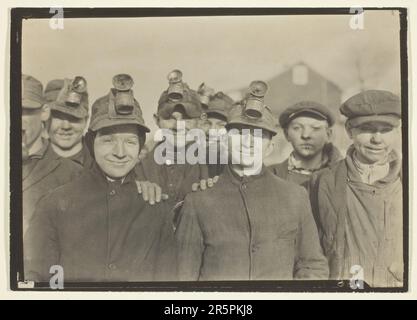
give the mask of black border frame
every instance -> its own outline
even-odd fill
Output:
[[[400,26],[401,91],[402,109],[403,169],[403,236],[405,269],[404,280],[404,286],[399,288],[371,288],[367,286],[362,290],[354,290],[350,288],[348,281],[234,281],[208,282],[187,282],[89,283],[65,283],[63,291],[138,291],[142,292],[153,291],[159,292],[164,291],[168,292],[179,291],[188,292],[192,291],[211,292],[398,292],[408,292],[409,288],[409,172],[408,164],[409,160],[408,113],[409,109],[408,100],[408,17],[407,8],[401,7],[381,7],[377,8],[363,7],[363,11],[374,10],[399,10]],[[23,19],[45,19],[54,16],[49,12],[49,8],[11,8],[10,49],[10,115],[11,119],[10,138],[10,267],[10,289],[17,291],[51,291],[48,283],[36,283],[34,288],[21,288],[18,283],[23,281],[22,201],[22,194],[21,149],[16,141],[21,141],[21,109],[12,107],[20,105],[21,97],[21,68],[22,23]],[[212,16],[249,16],[256,15],[260,16],[279,15],[327,15],[350,14],[350,8],[197,8],[132,8],[64,8],[64,18],[117,18]]]

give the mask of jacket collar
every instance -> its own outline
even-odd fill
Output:
[[[232,170],[230,163],[226,167],[226,172],[227,176],[232,183],[239,186],[243,184],[247,184],[257,180],[264,176],[268,170],[266,168],[263,164],[260,173],[256,175],[246,176],[240,176]]]
[[[91,167],[92,163],[92,158],[90,152],[87,147],[84,141],[82,143],[82,149],[76,154],[70,157],[69,158],[69,159],[78,164],[84,167]]]
[[[333,164],[342,159],[341,152],[331,143],[327,143],[324,147],[322,151],[322,161],[317,168],[311,169],[303,168],[301,164],[294,156],[294,152],[292,152],[287,160],[287,167],[288,171],[295,171],[306,175],[310,175],[314,172],[333,165]]]
[[[329,162],[329,158],[327,154],[323,153],[321,163],[317,167],[312,169],[306,168],[303,167],[301,161],[300,161],[295,157],[294,152],[292,152],[289,157],[287,161],[288,165],[288,171],[291,172],[298,172],[305,175],[310,175],[314,172],[320,170],[325,167],[326,167]]]
[[[331,143],[327,143],[323,149],[323,152],[327,154],[329,159],[327,165],[328,166],[332,166],[344,158],[341,153],[339,149]]]
[[[135,176],[134,169],[131,170],[124,178],[116,180],[112,180],[108,178],[98,165],[96,161],[93,161],[93,163],[91,167],[91,169],[87,168],[84,170],[90,171],[97,179],[101,183],[105,185],[110,184],[125,185],[131,183],[135,181]]]
[[[401,155],[397,151],[393,149],[388,156],[387,162],[389,166],[389,170],[387,175],[381,179],[377,180],[373,185],[378,186],[383,186],[387,184],[391,183],[398,179],[401,174],[401,170],[402,166]],[[347,151],[346,160],[346,164],[347,166],[349,179],[356,181],[362,181],[358,169],[354,162],[354,154],[355,150],[352,144]]]

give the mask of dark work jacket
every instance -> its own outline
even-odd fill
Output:
[[[210,178],[214,178],[215,176],[219,176],[225,171],[225,167],[228,165],[220,164],[209,164],[207,165],[208,171],[208,175]]]
[[[23,231],[25,233],[32,219],[35,208],[39,200],[49,192],[54,189],[70,181],[82,171],[83,167],[80,165],[68,159],[62,158],[55,153],[47,140],[45,140],[44,143],[45,149],[37,155],[23,162],[22,167],[22,179],[23,215]]]
[[[165,204],[148,205],[137,192],[133,172],[124,179],[123,183],[109,182],[98,167],[95,164],[91,170],[85,169],[78,178],[55,190],[40,201],[24,242],[26,251],[25,258],[25,275],[27,280],[44,281],[50,278],[49,270],[52,265],[61,265],[64,270],[64,281],[88,282],[93,281],[134,281],[169,280],[174,271],[175,264],[170,258],[175,256],[172,250],[173,236],[172,222]]]
[[[304,188],[275,176],[268,170],[264,168],[258,176],[238,178],[228,165],[214,187],[204,191],[188,194],[185,200],[176,234],[178,249],[178,266],[179,278],[183,280],[277,280],[308,279],[328,279],[328,263],[321,250],[316,226],[313,219],[307,193]]]

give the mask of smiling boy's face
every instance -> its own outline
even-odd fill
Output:
[[[287,140],[292,144],[295,153],[301,158],[310,159],[321,153],[324,147],[330,140],[331,131],[326,120],[321,120],[310,117],[300,116],[291,121],[285,131]]]
[[[382,163],[386,161],[389,153],[391,152],[396,142],[398,142],[399,134],[398,128],[395,127],[388,123],[380,122],[366,122],[357,127],[351,128],[348,129],[348,133],[352,140],[358,159],[362,162],[368,164]]]
[[[51,123],[49,132],[50,138],[52,143],[61,149],[65,150],[69,150],[81,142],[84,130],[87,122],[87,118],[82,118],[80,119],[62,112],[56,111],[53,110],[51,116]]]
[[[119,125],[101,129],[98,131],[94,141],[94,154],[97,163],[101,169],[109,178],[116,179],[120,179],[126,176],[134,167],[137,163],[140,149],[140,144],[138,128],[137,126],[132,124],[133,125]]]

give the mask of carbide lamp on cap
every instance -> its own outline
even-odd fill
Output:
[[[250,118],[261,118],[264,107],[264,97],[268,89],[268,87],[266,83],[262,81],[253,81],[250,85],[249,90],[249,94],[246,100],[245,105],[245,115]]]
[[[122,115],[128,115],[132,114],[134,106],[134,100],[133,93],[131,89],[133,86],[134,82],[131,76],[127,74],[119,74],[113,77],[114,95],[114,104],[116,113]]]
[[[207,109],[208,105],[208,104],[211,98],[214,94],[214,89],[206,85],[204,84],[206,83],[202,83],[199,87],[197,92],[199,96],[200,101]]]
[[[81,76],[76,76],[69,85],[69,88],[68,95],[65,102],[67,106],[77,107],[81,104],[82,96],[87,90],[87,83],[86,79]]]
[[[172,102],[176,102],[181,100],[183,98],[184,92],[184,88],[182,80],[182,72],[179,70],[174,70],[168,74],[167,78],[169,82],[168,93],[168,97]]]

